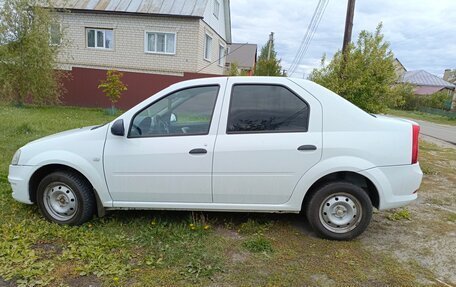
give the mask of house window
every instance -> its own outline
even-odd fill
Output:
[[[218,0],[214,0],[213,15],[218,19],[219,16],[220,4]]]
[[[61,43],[61,27],[59,23],[54,23],[50,25],[49,30],[49,40],[51,45],[60,45]]]
[[[223,45],[219,45],[219,57],[218,62],[219,66],[224,66],[225,64],[225,47]]]
[[[212,44],[212,37],[206,34],[205,41],[204,58],[204,59],[209,61],[211,60]]]
[[[106,49],[113,49],[113,30],[109,29],[98,29],[88,28],[86,29],[87,37],[87,47],[91,48]]]
[[[145,52],[147,53],[176,54],[176,33],[168,33],[150,32],[146,32],[145,39]]]

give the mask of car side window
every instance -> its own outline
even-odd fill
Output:
[[[249,85],[237,85],[233,86],[229,111],[227,130],[227,134],[252,133],[298,132],[307,132],[308,127],[309,107],[307,103],[287,88],[277,85]]]
[[[128,135],[130,138],[164,136],[195,135],[204,135],[209,133],[210,125],[219,89],[219,86],[203,86],[185,89],[175,92],[155,102],[135,115],[132,121]]]

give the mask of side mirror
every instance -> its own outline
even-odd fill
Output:
[[[170,123],[178,122],[177,121],[177,115],[173,113],[171,113],[170,118]]]
[[[123,119],[118,119],[112,124],[111,129],[111,133],[116,136],[124,136],[125,134],[124,122]]]

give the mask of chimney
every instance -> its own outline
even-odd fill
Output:
[[[445,69],[443,77],[443,80],[448,81],[449,81],[451,73],[451,69]]]

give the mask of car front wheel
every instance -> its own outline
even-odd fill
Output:
[[[79,225],[84,223],[91,219],[95,211],[95,207],[96,203],[92,189],[89,183],[86,179],[75,173],[71,172],[55,172],[48,175],[42,179],[38,187],[37,194],[37,203],[40,210],[44,217],[48,220],[60,224],[75,225]]]
[[[360,187],[348,182],[333,182],[323,186],[314,193],[310,199],[307,206],[306,214],[309,222],[317,234],[324,238],[336,240],[349,240],[354,238],[364,232],[370,222],[372,215],[372,204],[370,199],[366,192]]]

